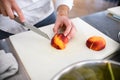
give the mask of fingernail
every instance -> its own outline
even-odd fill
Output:
[[[68,40],[70,40],[70,38],[71,37],[67,36]]]
[[[66,32],[65,34],[64,32],[64,36],[67,36]]]
[[[25,19],[20,20],[23,22],[25,22]]]

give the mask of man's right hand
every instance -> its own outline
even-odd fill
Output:
[[[26,21],[25,20],[24,16],[21,10],[17,4],[15,0],[0,0],[0,14],[3,14],[4,16],[8,16],[12,19],[14,19],[14,12],[16,12],[21,21],[22,22]]]

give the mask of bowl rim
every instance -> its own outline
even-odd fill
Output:
[[[90,60],[85,60],[79,61],[69,65],[61,70],[57,73],[56,72],[56,76],[55,74],[51,80],[58,80],[62,74],[67,72],[73,69],[74,68],[80,67],[81,66],[85,64],[91,63],[95,63],[93,62],[98,63],[104,63],[102,62],[106,63],[109,62],[113,64],[118,65],[120,66],[120,62],[115,61],[111,60],[104,59],[100,60],[102,59],[94,59]]]

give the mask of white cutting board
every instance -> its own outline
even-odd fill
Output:
[[[102,59],[110,55],[117,50],[118,50],[120,45],[116,42],[108,37],[91,26],[82,20],[78,18],[72,19],[72,20],[77,29],[77,32],[75,38],[70,41],[67,45],[66,49],[62,50],[57,50],[50,45],[50,40],[48,40],[31,31],[25,32],[15,35],[11,36],[10,39],[21,60],[23,64],[31,79],[32,80],[50,80],[54,75],[67,66],[76,62],[84,60],[93,59]],[[86,44],[86,40],[91,36],[95,36],[93,35],[101,36],[104,38],[105,38],[107,45],[106,43],[106,48],[100,51],[94,51],[87,48],[85,42]],[[52,38],[54,34],[53,32],[53,28],[54,24],[39,28],[45,32]]]

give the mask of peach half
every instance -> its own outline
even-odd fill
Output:
[[[104,38],[99,36],[93,36],[89,38],[86,42],[86,46],[91,49],[97,51],[99,51],[105,48],[106,44],[106,42]]]
[[[68,39],[65,35],[64,37],[64,34],[60,33],[59,34],[55,34],[52,39],[51,41],[51,45],[55,48],[61,50],[65,49],[67,42],[68,44]]]

